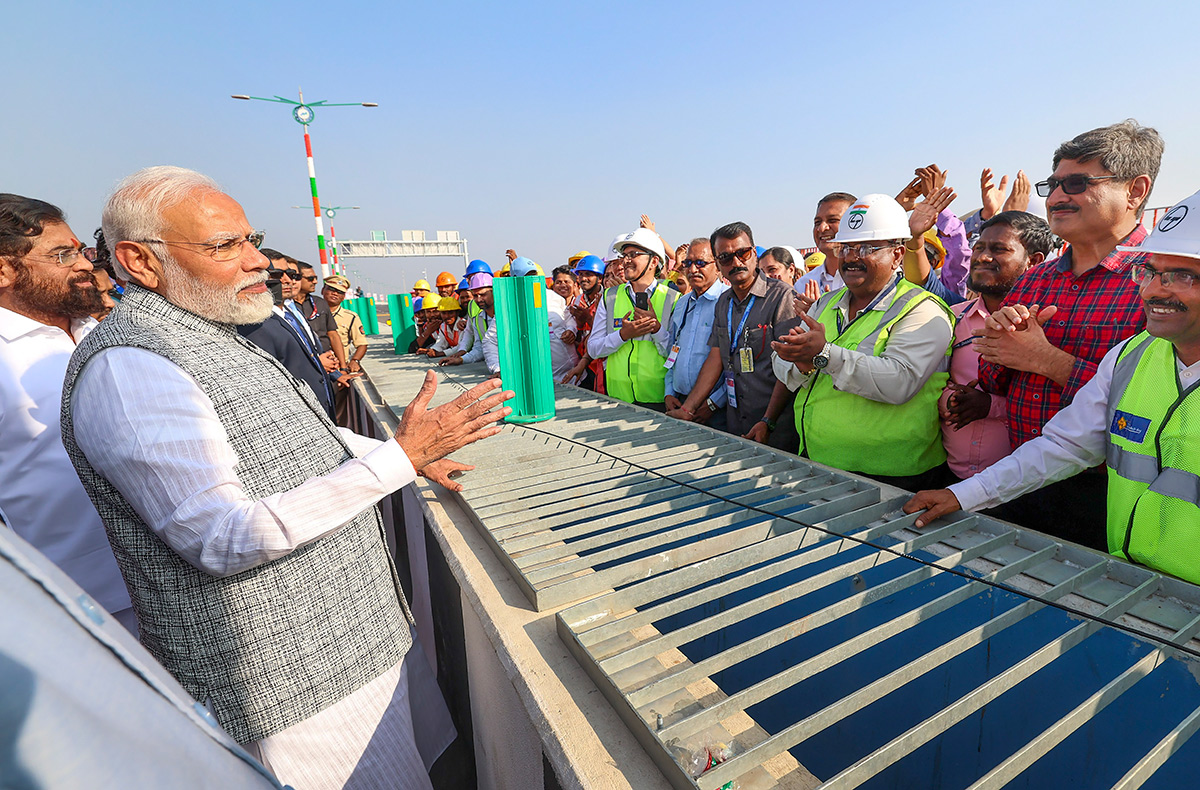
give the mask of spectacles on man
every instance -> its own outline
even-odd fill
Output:
[[[96,247],[80,247],[78,248],[70,248],[61,250],[55,253],[47,253],[44,257],[48,258],[59,266],[74,266],[80,256],[91,262],[95,262],[98,256]]]
[[[1035,185],[1037,193],[1040,197],[1047,198],[1060,186],[1064,193],[1070,195],[1081,194],[1086,191],[1092,182],[1120,178],[1114,175],[1104,176],[1092,176],[1084,174],[1071,174],[1062,179],[1051,177]]]
[[[680,264],[681,269],[690,267],[703,268],[713,263],[715,261],[708,261],[697,259],[685,259]]]
[[[1179,291],[1190,290],[1200,279],[1200,275],[1194,273],[1178,271],[1158,271],[1148,265],[1142,264],[1133,264],[1131,268],[1131,275],[1134,282],[1139,286],[1147,284],[1157,275],[1163,288]]]
[[[643,250],[635,249],[627,252],[623,252],[618,256],[618,260],[625,261],[631,261],[642,255],[649,255],[649,253]]]
[[[218,241],[193,242],[183,241],[171,241],[160,239],[150,239],[134,240],[138,243],[189,246],[199,247],[207,250],[208,254],[214,261],[223,262],[235,260],[241,255],[244,244],[249,243],[256,249],[260,249],[264,241],[265,231],[255,230],[243,237]]]
[[[318,278],[315,274],[314,275],[304,276],[301,279],[308,282],[316,282]]]
[[[750,258],[755,252],[755,248],[751,246],[743,248],[730,252],[725,252],[715,256],[716,262],[722,266],[730,266],[735,258],[742,263],[748,262]]]
[[[891,248],[900,245],[893,243],[881,243],[858,242],[856,243],[838,243],[833,245],[836,252],[837,257],[843,259],[853,256],[861,260],[873,254],[882,250]]]

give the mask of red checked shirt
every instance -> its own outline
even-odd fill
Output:
[[[1068,405],[1080,388],[1092,378],[1103,355],[1119,342],[1144,329],[1145,318],[1137,287],[1131,279],[1130,266],[1146,261],[1146,254],[1113,251],[1096,266],[1076,277],[1072,271],[1072,252],[1069,248],[1065,254],[1029,270],[1016,284],[1002,303],[1058,307],[1058,311],[1043,327],[1045,335],[1052,345],[1077,358],[1065,388],[1041,375],[1011,369],[979,360],[979,384],[986,392],[1006,397],[1009,438],[1013,448],[1040,435],[1043,426],[1060,410]],[[1148,234],[1140,224],[1120,245],[1140,246]]]

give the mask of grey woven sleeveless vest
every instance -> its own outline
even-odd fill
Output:
[[[411,644],[406,605],[386,544],[378,508],[367,508],[342,529],[277,560],[225,578],[211,576],[186,563],[150,530],[119,491],[94,471],[75,442],[70,401],[79,372],[96,353],[114,346],[135,346],[162,355],[193,377],[214,405],[239,460],[235,470],[249,497],[255,500],[296,487],[305,480],[332,471],[352,455],[306,385],[292,377],[278,361],[238,335],[231,326],[214,323],[174,306],[156,293],[131,285],[117,309],[75,349],[63,385],[63,441],[85,489],[100,513],[139,620],[142,643],[196,699],[209,703],[219,722],[234,739],[245,744],[277,733],[340,701],[399,662]]]

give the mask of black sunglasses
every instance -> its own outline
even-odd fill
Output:
[[[1051,177],[1035,185],[1037,193],[1040,197],[1047,198],[1060,186],[1064,193],[1070,195],[1081,194],[1086,191],[1092,182],[1120,178],[1114,175],[1104,176],[1091,176],[1083,174],[1071,174],[1062,179]]]
[[[739,249],[735,251],[722,253],[714,257],[717,263],[722,266],[726,266],[730,265],[735,257],[742,263],[748,262],[750,258],[755,252],[755,248],[751,246]]]

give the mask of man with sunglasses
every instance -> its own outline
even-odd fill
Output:
[[[274,306],[271,314],[262,323],[239,326],[238,333],[278,360],[293,376],[309,385],[321,406],[330,417],[334,416],[335,384],[322,361],[320,348],[308,325],[296,311],[289,309],[302,276],[295,260],[273,249],[265,248],[259,251],[271,262],[267,272],[267,286],[272,295]]]
[[[1101,465],[1108,466],[1104,547],[1112,554],[1200,584],[1200,387],[1200,265],[1200,194],[1196,193],[1165,213],[1151,236],[1138,246],[1119,245],[1117,251],[1138,253],[1142,259],[1129,265],[1126,275],[1136,285],[1147,329],[1105,353],[1088,383],[1046,425],[1043,432],[988,469],[947,489],[920,492],[905,505],[905,512],[927,511],[915,522],[918,528],[961,507],[972,510],[993,506]],[[1021,306],[1008,309],[1027,322],[1037,320],[1033,311]]]
[[[794,406],[802,453],[812,460],[910,490],[927,487],[947,475],[937,405],[948,378],[953,319],[949,309],[938,297],[904,279],[901,268],[910,231],[905,210],[888,194],[868,194],[850,206],[834,241],[845,286],[821,297],[805,315],[783,327],[784,336],[773,344],[775,373],[796,395]]]
[[[658,411],[664,411],[666,359],[669,352],[668,341],[671,312],[679,293],[658,277],[658,269],[668,257],[662,239],[653,231],[643,227],[613,245],[625,274],[625,283],[608,287],[597,308],[588,342],[588,354],[594,359],[604,359],[606,393],[615,398]]]
[[[410,713],[409,676],[424,652],[414,647],[410,614],[389,553],[378,502],[423,474],[455,490],[448,473],[471,468],[443,459],[446,454],[500,431],[494,423],[508,414],[498,382],[485,383],[443,406],[429,409],[437,377],[430,371],[391,440],[377,441],[334,426],[306,386],[286,373],[278,361],[238,335],[234,327],[261,321],[273,313],[260,232],[253,231],[240,205],[205,176],[182,168],[153,166],[118,183],[103,212],[103,228],[119,271],[131,281],[120,306],[75,349],[63,385],[62,437],[77,474],[100,513],[137,611],[144,645],[229,734],[289,785],[317,787],[370,786],[430,787]]]
[[[87,248],[71,230],[61,209],[43,201],[11,194],[0,194],[0,481],[0,510],[7,514],[9,526],[49,558],[135,634],[136,620],[101,519],[78,479],[63,446],[58,416],[67,363],[76,347],[98,324],[91,314],[101,309],[101,295],[93,279],[94,248]]]
[[[985,392],[1006,397],[1010,441],[1014,449],[1040,435],[1047,422],[1073,399],[1096,372],[1100,360],[1113,347],[1145,326],[1141,302],[1129,274],[1131,265],[1144,262],[1145,256],[1137,252],[1147,235],[1140,221],[1159,169],[1164,144],[1156,131],[1129,121],[1088,131],[1059,146],[1053,157],[1053,175],[1035,186],[1046,202],[1050,230],[1070,245],[1063,255],[1030,269],[1006,296],[1001,310],[988,317],[982,339],[975,342],[980,354],[980,383]],[[1032,493],[1005,506],[1005,517],[1022,525],[1095,548],[1105,548],[1103,525],[1106,480],[1099,468]],[[1033,314],[1036,320],[1014,320],[1016,312]]]
[[[686,420],[701,412],[715,387],[723,386],[726,397],[726,424],[728,432],[766,444],[775,430],[778,416],[786,405],[788,391],[777,380],[771,368],[771,343],[781,335],[779,327],[796,314],[792,288],[781,281],[768,278],[760,270],[751,228],[743,222],[734,222],[718,228],[711,234],[709,242],[720,273],[731,285],[715,303],[713,328],[709,339],[709,354],[687,399],[675,415]]]
[[[680,270],[688,281],[691,290],[679,299],[672,313],[669,340],[670,351],[665,362],[666,370],[664,385],[667,414],[703,424],[718,430],[726,430],[725,407],[727,401],[723,382],[717,382],[693,412],[683,411],[683,402],[694,389],[704,364],[712,350],[710,343],[718,299],[730,287],[719,279],[719,273],[709,238],[699,237],[691,241],[680,261]]]
[[[322,353],[332,351],[337,363],[334,370],[342,370],[348,367],[346,351],[334,318],[328,304],[322,297],[314,295],[318,278],[312,265],[303,261],[298,261],[300,277],[293,300],[294,305],[307,322],[320,345]]]

